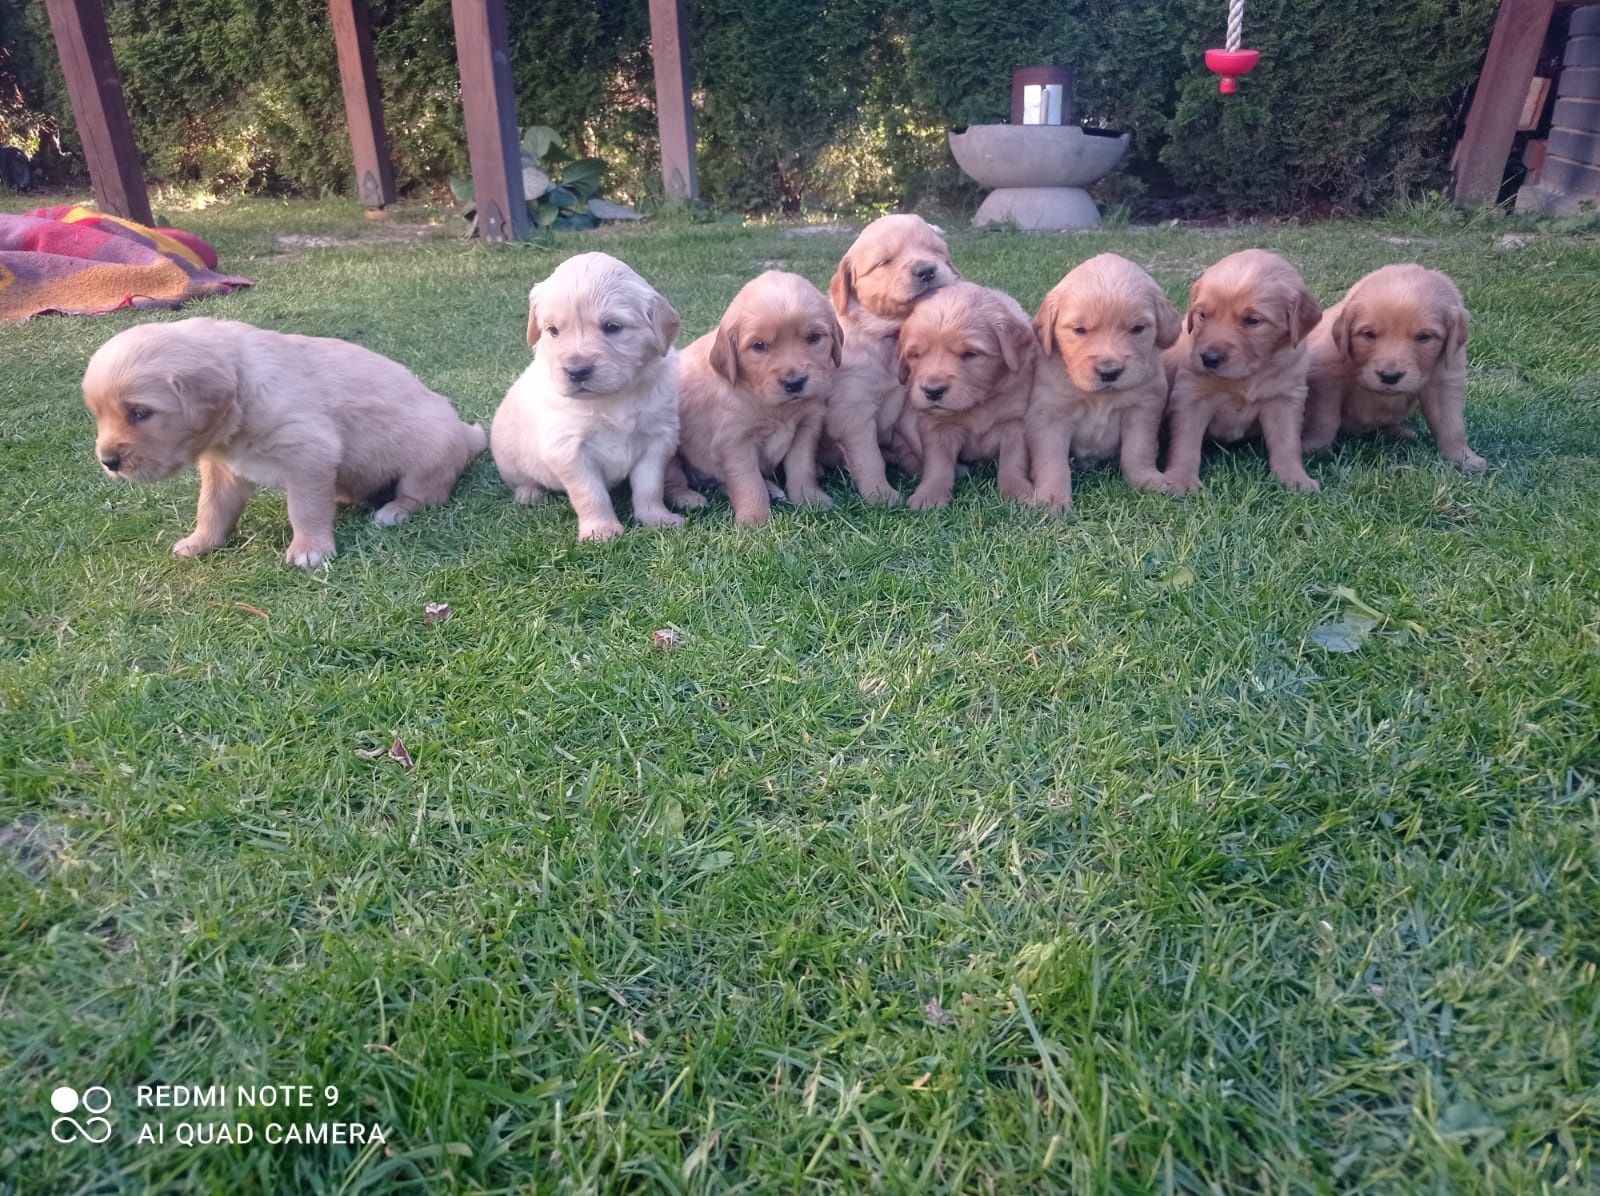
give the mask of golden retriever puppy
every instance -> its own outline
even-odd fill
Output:
[[[1265,438],[1272,472],[1286,488],[1315,493],[1320,487],[1305,471],[1301,455],[1301,428],[1307,390],[1308,351],[1305,340],[1320,318],[1320,308],[1295,267],[1281,257],[1255,248],[1226,256],[1205,271],[1192,288],[1182,334],[1163,357],[1171,385],[1167,414],[1169,448],[1166,478],[1176,493],[1193,492],[1199,488],[1199,465],[1205,437],[1231,443],[1259,433]]]
[[[515,382],[493,418],[490,440],[495,463],[518,503],[532,504],[553,490],[566,493],[578,517],[579,540],[607,540],[622,533],[609,490],[626,479],[630,482],[635,519],[645,526],[677,526],[684,522],[664,505],[665,472],[677,446],[678,424],[675,339],[681,323],[673,307],[627,265],[604,253],[590,252],[567,259],[531,291],[526,340],[536,349],[534,361]]]
[[[941,234],[919,216],[902,214],[879,217],[864,229],[841,260],[830,284],[830,296],[844,333],[841,368],[828,406],[823,447],[829,463],[842,459],[858,491],[870,502],[895,504],[902,498],[886,477],[883,451],[895,445],[895,429],[907,399],[896,360],[896,337],[905,319],[921,299],[961,277],[951,264],[948,248]],[[915,459],[902,459],[897,462],[915,470]]]
[[[1135,263],[1107,252],[1075,266],[1045,297],[1033,324],[1043,355],[1037,368],[1027,419],[1027,440],[1036,501],[1062,513],[1072,506],[1070,460],[1097,461],[1119,456],[1123,475],[1130,486],[1157,491],[1171,490],[1157,466],[1161,422],[1169,389],[1160,351],[1173,346],[1180,332],[1177,311],[1155,280]]]
[[[913,414],[908,427],[923,464],[921,481],[907,503],[915,510],[944,507],[950,500],[958,462],[998,461],[998,487],[1003,496],[1022,503],[1033,499],[1033,485],[1029,478],[1025,421],[1040,351],[1029,317],[1008,294],[965,282],[957,281],[915,307],[900,334],[900,378],[908,386]]]
[[[1310,337],[1310,372],[1304,438],[1306,452],[1327,448],[1339,432],[1357,435],[1375,432],[1408,439],[1416,434],[1403,422],[1420,406],[1442,456],[1466,470],[1482,470],[1487,463],[1469,448],[1464,419],[1467,336],[1471,319],[1456,285],[1448,276],[1412,263],[1382,267],[1359,280],[1339,303],[1328,310]]]
[[[313,567],[335,556],[333,521],[337,503],[375,504],[374,522],[384,526],[403,522],[415,511],[447,501],[466,463],[487,445],[482,427],[463,423],[451,405],[398,363],[347,341],[278,333],[235,321],[193,318],[133,327],[114,336],[91,357],[83,382],[84,401],[97,422],[97,458],[110,475],[135,482],[166,479],[197,462],[201,481],[195,531],[172,546],[177,555],[191,557],[218,549],[231,535],[250,497],[261,487],[284,488],[293,535],[285,559],[294,566]]]
[[[758,527],[770,519],[769,479],[782,464],[784,496],[794,504],[832,507],[817,483],[817,446],[840,357],[843,333],[826,298],[811,282],[795,274],[769,270],[741,288],[714,331],[690,344],[678,357],[679,412],[680,422],[678,468],[668,471],[668,496],[691,501],[683,475],[720,482],[726,488],[738,522]]]

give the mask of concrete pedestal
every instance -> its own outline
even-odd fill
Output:
[[[1126,151],[1129,135],[1093,132],[1074,126],[1022,125],[976,125],[949,132],[949,143],[959,167],[979,184],[994,189],[974,216],[974,225],[1008,223],[1025,230],[1059,230],[1096,227],[1100,223],[1097,208],[1083,188],[1109,173]]]

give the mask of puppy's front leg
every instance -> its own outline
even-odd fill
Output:
[[[945,507],[951,499],[961,441],[960,435],[937,430],[928,429],[923,432],[923,475],[917,488],[906,503],[911,509],[924,510]]]
[[[336,474],[331,466],[318,467],[310,464],[302,466],[302,472],[287,482],[287,508],[293,534],[286,556],[287,563],[301,567],[313,567],[331,559],[336,553],[332,527],[336,504]]]
[[[882,453],[877,439],[875,425],[869,420],[861,420],[848,427],[839,429],[836,436],[844,456],[847,470],[859,493],[869,503],[895,505],[901,501],[901,494],[888,482]]]
[[[621,535],[624,529],[616,514],[609,490],[603,476],[580,458],[567,464],[557,474],[577,516],[579,527],[578,540],[609,540]]]
[[[1192,398],[1180,403],[1175,397],[1167,409],[1169,448],[1165,477],[1173,494],[1189,494],[1200,490],[1199,468],[1205,436],[1209,426],[1211,412],[1209,405]]]
[[[1468,443],[1464,419],[1464,395],[1453,388],[1439,387],[1426,390],[1421,399],[1422,410],[1442,456],[1468,471],[1481,471],[1487,467],[1487,462],[1471,450]]]
[[[823,510],[830,510],[834,504],[818,485],[816,456],[822,423],[820,413],[816,416],[803,418],[798,425],[788,453],[783,461],[784,481],[790,502],[798,506],[816,506]]]
[[[195,531],[173,545],[172,550],[178,556],[192,557],[207,553],[221,546],[232,533],[248,501],[257,488],[254,484],[238,476],[221,461],[203,456],[198,462],[201,481]]]
[[[727,446],[722,453],[723,481],[738,523],[748,526],[761,526],[769,522],[771,509],[768,485],[761,472],[758,454],[754,445],[746,443]]]
[[[1339,375],[1320,376],[1314,372],[1308,382],[1308,393],[1303,421],[1302,452],[1308,454],[1323,451],[1332,445],[1339,431],[1342,419],[1343,381]]]
[[[1287,488],[1306,493],[1317,493],[1321,486],[1305,472],[1301,452],[1301,431],[1303,420],[1304,403],[1285,398],[1268,401],[1260,406],[1259,420],[1268,451],[1270,466],[1275,477]]]
[[[678,457],[674,456],[667,464],[664,477],[664,497],[667,504],[680,510],[695,509],[705,506],[707,499],[691,486],[682,462]]]
[[[630,485],[635,519],[642,525],[654,527],[674,527],[683,525],[683,517],[668,510],[664,502],[665,476],[669,460],[673,454],[672,449],[653,445],[640,458],[630,475]]]
[[[1070,465],[1070,429],[1046,414],[1031,412],[1026,427],[1027,447],[1034,478],[1034,501],[1047,506],[1052,514],[1062,514],[1072,509],[1072,487]]]
[[[1138,489],[1170,494],[1182,492],[1157,467],[1160,427],[1163,405],[1159,403],[1141,403],[1125,411],[1121,419],[1120,463],[1125,482]]]
[[[1029,458],[1023,421],[1012,421],[1003,426],[997,460],[997,487],[1003,497],[1019,503],[1031,502],[1034,494],[1034,485],[1029,475]]]

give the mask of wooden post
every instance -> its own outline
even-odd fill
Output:
[[[696,199],[699,195],[689,56],[689,31],[685,0],[650,0],[653,63],[661,152],[662,174],[665,193],[669,198]]]
[[[1554,0],[1502,0],[1456,157],[1452,195],[1459,205],[1493,205],[1497,200],[1519,119],[1554,8]]]
[[[524,240],[530,228],[522,182],[520,147],[510,70],[505,0],[451,0],[480,238],[489,241]]]
[[[369,11],[365,0],[328,0],[355,167],[359,200],[367,207],[380,208],[397,200],[370,28]]]
[[[147,188],[108,34],[101,0],[47,0],[47,10],[97,202],[105,212],[146,225],[153,223]]]

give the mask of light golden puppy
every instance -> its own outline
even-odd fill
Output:
[[[1176,493],[1193,492],[1199,488],[1199,466],[1205,437],[1231,443],[1259,433],[1265,438],[1272,473],[1286,488],[1315,493],[1320,487],[1305,471],[1301,456],[1301,430],[1307,387],[1308,350],[1304,341],[1320,317],[1320,308],[1295,267],[1279,256],[1253,248],[1225,257],[1206,270],[1192,288],[1182,335],[1163,355],[1171,386],[1167,415],[1169,446],[1166,478]]]
[[[673,307],[628,266],[604,253],[592,252],[570,257],[531,290],[527,342],[536,348],[534,361],[511,388],[494,416],[490,439],[496,466],[520,504],[534,503],[551,491],[565,491],[577,515],[580,540],[607,540],[622,533],[609,490],[626,479],[630,482],[635,519],[647,526],[677,526],[683,522],[664,505],[665,472],[677,445],[678,425],[675,339],[681,323]]]
[[[451,405],[398,363],[346,341],[278,333],[235,321],[193,318],[133,327],[114,336],[92,356],[83,379],[84,402],[97,420],[96,455],[110,475],[135,482],[166,479],[197,462],[201,482],[195,531],[172,546],[177,555],[191,557],[212,551],[227,541],[249,499],[259,487],[284,488],[293,535],[285,559],[295,566],[312,567],[335,556],[333,521],[337,503],[375,504],[374,522],[387,526],[405,521],[414,511],[446,501],[466,463],[487,445],[481,426],[464,424]]]
[[[1046,296],[1033,323],[1043,354],[1037,370],[1027,418],[1028,450],[1037,501],[1060,513],[1072,508],[1070,459],[1093,462],[1119,456],[1123,475],[1130,486],[1169,493],[1171,488],[1157,468],[1160,428],[1169,389],[1160,351],[1173,346],[1179,334],[1178,312],[1153,278],[1129,260],[1108,252],[1075,266]]]
[[[1310,337],[1309,393],[1305,418],[1304,447],[1307,452],[1327,448],[1339,432],[1356,435],[1374,432],[1410,439],[1416,434],[1403,422],[1420,406],[1442,456],[1466,470],[1482,470],[1487,463],[1468,446],[1464,417],[1467,338],[1471,319],[1456,285],[1448,276],[1413,263],[1383,266],[1359,280],[1339,303],[1327,311]]]
[[[907,503],[914,509],[943,508],[950,500],[958,462],[997,460],[999,493],[1017,502],[1031,501],[1034,489],[1029,478],[1025,420],[1040,351],[1028,316],[1009,295],[964,281],[948,285],[915,307],[902,328],[900,338],[900,377],[908,386],[913,413],[907,424],[923,464],[921,481]]]
[[[669,470],[667,496],[693,505],[684,472],[698,483],[702,478],[720,482],[727,491],[738,522],[758,527],[770,519],[769,477],[783,465],[783,496],[798,505],[832,506],[817,483],[817,445],[841,354],[842,332],[826,298],[811,282],[796,274],[769,270],[741,288],[714,331],[690,344],[678,357],[680,433],[678,463]]]
[[[919,216],[903,214],[881,217],[867,226],[842,258],[830,284],[830,296],[844,333],[841,369],[828,405],[824,443],[825,457],[830,463],[842,459],[858,491],[870,502],[895,504],[902,497],[886,478],[883,450],[895,447],[895,428],[907,401],[896,361],[896,337],[904,320],[922,298],[959,279],[942,235]],[[902,454],[898,463],[915,470],[918,463]]]

